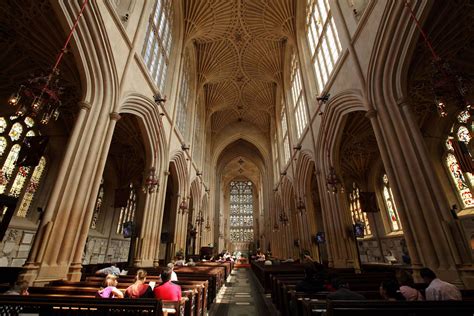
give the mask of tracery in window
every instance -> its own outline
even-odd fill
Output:
[[[286,107],[284,103],[284,100],[282,100],[280,116],[281,130],[283,143],[284,163],[286,164],[290,158],[290,150],[289,139],[287,121],[286,111]]]
[[[357,223],[355,222],[360,222],[364,223],[364,235],[367,236],[371,235],[371,229],[369,221],[366,213],[361,210],[360,200],[359,193],[359,189],[355,183],[353,183],[353,187],[352,192],[349,193],[349,203],[351,214],[353,224]]]
[[[104,196],[104,189],[103,182],[104,184],[104,179],[102,178],[97,197],[94,209],[94,211],[92,219],[90,228],[92,229],[96,229],[97,227],[97,221],[100,215],[101,209],[103,204]]]
[[[306,104],[305,99],[303,93],[303,87],[301,78],[301,74],[298,60],[296,51],[292,54],[291,67],[291,94],[292,98],[293,112],[296,123],[297,140],[300,138],[304,129],[308,123],[308,117],[306,109]]]
[[[17,216],[22,217],[26,217],[31,204],[36,193],[39,187],[46,165],[46,161],[45,157],[41,157],[39,163],[34,170],[28,186],[23,197],[22,201],[17,213]]]
[[[317,79],[318,92],[322,92],[332,72],[342,50],[338,35],[329,5],[328,0],[308,0],[307,5],[307,12],[306,29],[307,37],[311,54],[311,58]]]
[[[172,38],[171,30],[172,20],[172,8],[170,0],[156,0],[155,7],[153,12],[150,16],[142,54],[145,63],[151,76],[157,85],[161,93],[163,93],[164,85],[166,79],[169,62],[169,57]]]
[[[230,184],[230,242],[253,242],[253,236],[253,184],[249,181],[232,181]]]
[[[188,106],[190,91],[190,73],[189,75],[190,65],[189,56],[186,54],[184,58],[182,76],[181,81],[181,85],[179,94],[177,114],[176,123],[177,127],[181,133],[182,136],[185,137],[187,117],[188,111]]]
[[[474,178],[471,172],[463,171],[463,167],[457,159],[456,155],[462,155],[465,161],[470,161],[472,158],[469,146],[472,136],[471,137],[472,127],[468,123],[471,118],[469,111],[461,111],[457,117],[457,122],[452,126],[451,131],[446,140],[445,144],[447,151],[444,162],[447,167],[457,193],[462,203],[462,208],[474,207],[474,201],[472,188],[474,183]],[[464,170],[469,170],[465,165]]]
[[[15,215],[22,217],[26,217],[33,201],[34,195],[38,188],[44,173],[46,166],[46,158],[42,156],[37,166],[33,167],[21,166],[17,166],[16,163],[25,137],[35,136],[40,134],[32,117],[23,117],[12,116],[8,117],[0,117],[0,163],[1,167],[0,174],[0,193],[20,198]],[[7,210],[4,207],[3,211]]]
[[[390,223],[391,231],[398,231],[402,230],[402,228],[397,209],[393,196],[393,194],[388,181],[388,177],[385,173],[382,178],[383,186],[383,192],[384,202],[387,212],[388,218]]]
[[[116,232],[117,234],[121,234],[123,230],[123,224],[130,221],[134,221],[137,204],[137,199],[136,190],[133,185],[134,184],[130,184],[129,187],[130,191],[126,206],[121,208],[120,211],[119,220],[117,226]]]

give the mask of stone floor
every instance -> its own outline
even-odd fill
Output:
[[[209,311],[209,316],[233,316],[256,315],[270,315],[261,293],[258,282],[252,272],[249,268],[239,268],[233,270],[226,283],[220,290],[216,298],[216,300]]]

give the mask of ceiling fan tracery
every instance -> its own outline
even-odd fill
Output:
[[[277,89],[281,87],[283,68],[283,52],[287,39],[294,36],[295,5],[293,0],[249,1],[245,0],[194,0],[184,1],[186,42],[195,43],[197,54],[197,68],[198,88],[203,89],[206,106],[211,116],[211,126],[214,133],[233,123],[244,121],[254,124],[264,133],[268,133],[273,110],[276,103]]]

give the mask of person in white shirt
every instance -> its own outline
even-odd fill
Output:
[[[425,291],[425,297],[427,301],[461,300],[462,298],[460,290],[454,285],[444,281],[438,279],[435,273],[431,269],[427,268],[420,269],[420,274],[423,279],[428,285]]]
[[[106,275],[112,274],[117,276],[121,274],[121,272],[120,268],[117,267],[115,263],[112,263],[110,267],[107,267],[99,270],[95,272],[95,274]]]
[[[172,263],[168,263],[167,267],[171,270],[171,281],[178,281],[178,278],[176,272],[174,272],[174,264]]]

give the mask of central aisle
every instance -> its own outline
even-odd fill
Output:
[[[255,315],[269,315],[268,311],[262,297],[256,280],[249,268],[237,268],[233,270],[226,283],[220,290],[216,298],[216,300],[209,312],[209,316],[222,316],[227,315],[232,316]]]

